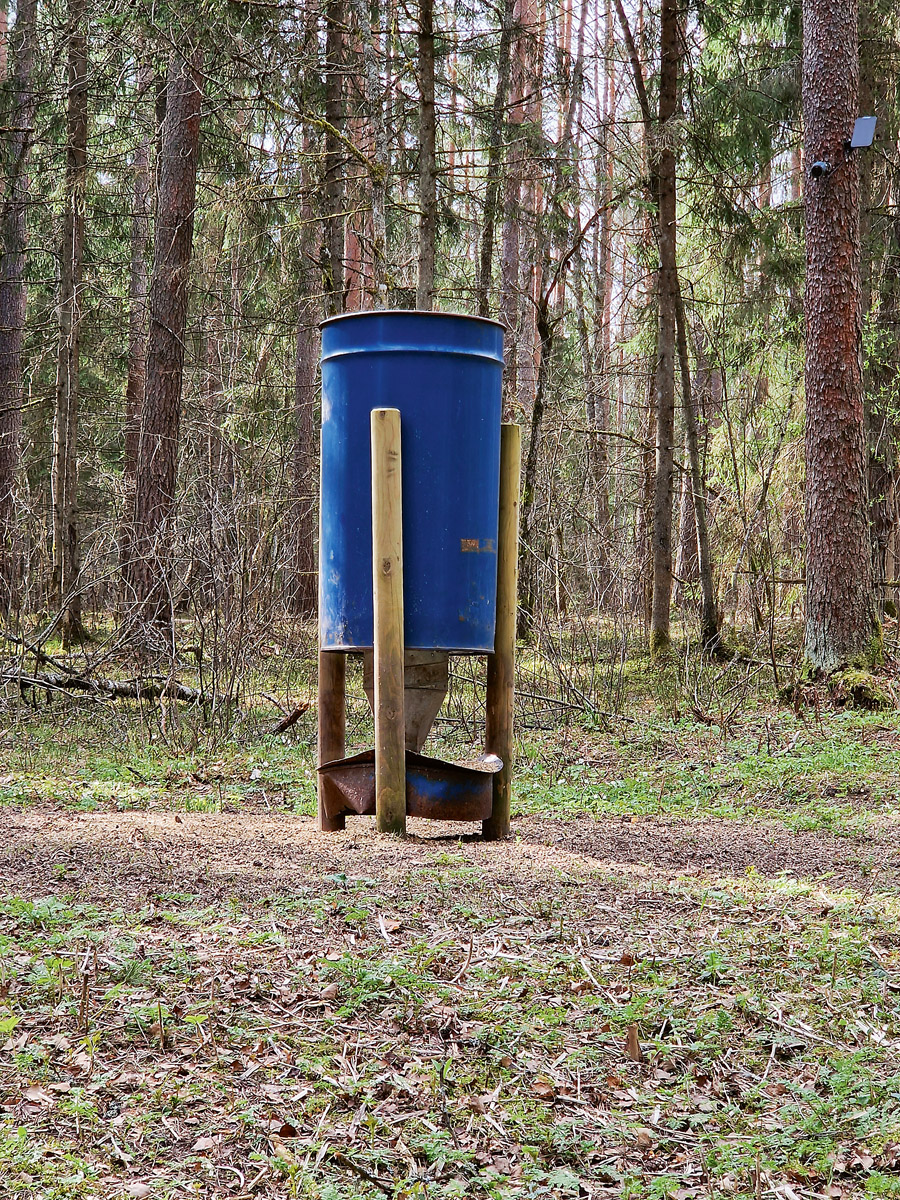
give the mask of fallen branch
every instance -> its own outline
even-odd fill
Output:
[[[140,682],[135,680],[90,679],[80,675],[68,675],[61,673],[49,673],[28,675],[18,670],[0,671],[0,682],[13,682],[20,686],[65,693],[78,692],[89,693],[111,699],[156,700],[165,697],[190,703],[208,704],[209,699],[202,691],[181,684],[173,680],[158,679]]]
[[[56,670],[70,676],[78,676],[79,672],[47,654],[42,650],[40,646],[29,642],[25,639],[6,630],[0,630],[0,634],[5,640],[21,646],[28,653],[33,655],[37,661],[43,665],[52,667]]]
[[[283,732],[292,727],[309,708],[309,702],[303,702],[291,712],[286,715],[269,731],[270,735],[278,734]]]

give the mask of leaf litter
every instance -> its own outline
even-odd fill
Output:
[[[0,1166],[5,1196],[76,1197],[400,1197],[887,1196],[900,1192],[900,911],[890,872],[866,869],[872,847],[842,845],[838,871],[823,871],[830,839],[806,834],[803,862],[794,842],[791,874],[742,862],[781,837],[766,827],[729,825],[733,846],[711,835],[708,866],[696,866],[697,826],[646,822],[627,853],[615,822],[523,821],[520,839],[497,847],[450,838],[393,842],[357,821],[344,834],[323,838],[303,819],[246,816],[242,830],[225,815],[185,816],[177,825],[156,814],[90,817],[39,810],[20,815],[6,850],[8,895],[0,906]],[[63,854],[78,865],[77,881],[51,870]]]

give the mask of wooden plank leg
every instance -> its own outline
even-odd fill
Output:
[[[318,656],[318,765],[345,757],[345,730],[346,722],[345,699],[346,657],[345,652],[320,650]],[[326,789],[334,787],[333,783],[321,775],[318,778],[318,828],[326,833],[345,829],[345,816],[328,818],[325,808],[325,797],[328,793]]]
[[[400,414],[398,409],[374,409],[371,414],[374,642],[375,764],[376,825],[379,831],[404,835],[406,831],[406,785],[404,695],[404,634],[402,544],[402,512]]]
[[[517,424],[502,424],[501,443],[496,620],[494,652],[488,656],[485,748],[487,753],[497,755],[503,762],[502,770],[493,776],[492,816],[481,824],[485,840],[497,840],[510,836],[510,821],[514,720],[515,654],[521,451],[521,430]]]

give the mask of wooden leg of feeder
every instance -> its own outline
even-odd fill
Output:
[[[515,665],[521,430],[517,424],[504,424],[501,428],[501,442],[496,620],[494,652],[488,656],[486,706],[486,752],[502,758],[503,768],[493,776],[492,816],[483,822],[483,836],[487,841],[509,837],[512,774]]]
[[[318,659],[318,766],[345,756],[345,686],[346,656],[344,652],[319,650]],[[345,819],[343,815],[331,818],[327,816],[325,806],[326,789],[334,786],[332,782],[320,775],[318,779],[318,828],[326,833],[345,829]]]
[[[374,632],[375,766],[376,823],[379,831],[400,834],[406,833],[406,787],[404,697],[404,636],[402,543],[401,440],[399,409],[374,409],[371,415],[373,566]]]

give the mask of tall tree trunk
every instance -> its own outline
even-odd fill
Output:
[[[679,281],[676,273],[676,302],[677,342],[682,384],[682,405],[685,429],[685,441],[689,463],[689,474],[696,532],[698,569],[701,588],[700,628],[701,643],[705,650],[714,650],[718,647],[720,636],[706,509],[706,491],[700,452],[698,418],[698,408],[693,395],[684,310]]]
[[[653,500],[652,554],[653,560],[653,590],[650,631],[650,649],[653,654],[667,653],[670,643],[670,608],[673,579],[672,522],[674,483],[674,445],[677,282],[676,249],[676,158],[667,126],[676,113],[680,51],[676,0],[662,0],[660,35],[660,71],[658,125],[652,153],[658,203],[657,232],[659,259],[658,286],[658,334],[655,382],[656,400],[656,469]]]
[[[596,290],[594,298],[595,327],[592,339],[587,320],[588,309],[584,283],[585,265],[581,253],[576,256],[574,287],[576,313],[585,400],[588,476],[596,501],[596,559],[592,565],[598,606],[602,605],[610,582],[609,552],[610,548],[607,439],[609,416],[609,406],[603,357],[604,290]]]
[[[604,19],[604,53],[595,61],[594,90],[597,104],[596,115],[600,136],[595,169],[595,207],[602,210],[593,241],[594,332],[590,364],[586,366],[587,391],[590,398],[587,409],[593,484],[596,498],[598,552],[596,581],[598,607],[608,605],[612,575],[610,554],[612,539],[609,487],[609,456],[612,300],[612,272],[611,268],[613,159],[611,149],[615,116],[615,79],[612,58],[612,27],[610,1],[606,0]]]
[[[35,117],[35,98],[32,88],[37,0],[19,0],[16,21],[10,40],[14,65],[11,89],[10,128],[3,143],[6,186],[0,223],[0,428],[0,611],[7,612],[16,602],[20,581],[20,566],[17,548],[16,507],[21,457],[23,370],[22,348],[26,311],[25,271],[27,232],[26,218],[29,192],[28,161]]]
[[[87,41],[85,25],[85,0],[69,0],[68,93],[66,119],[67,139],[60,263],[58,351],[51,475],[53,554],[51,589],[52,602],[62,614],[61,628],[64,645],[83,636],[81,596],[79,590],[80,555],[78,541],[78,420],[82,271],[84,243],[87,160]]]
[[[130,261],[128,374],[126,382],[123,475],[124,494],[123,515],[119,539],[120,561],[124,565],[130,562],[135,480],[146,379],[146,349],[148,322],[148,254],[150,242],[150,136],[149,130],[136,146],[132,168],[133,176]],[[149,93],[152,77],[149,66],[143,63],[138,68],[136,104],[140,106]]]
[[[344,29],[346,21],[345,0],[327,0],[325,12],[326,24],[324,85],[324,107],[326,123],[324,154],[324,235],[322,249],[323,279],[327,316],[342,312],[344,305],[344,235],[345,225],[344,206],[343,153],[340,137],[344,120]]]
[[[865,434],[861,368],[859,185],[857,161],[843,149],[857,113],[859,73],[856,0],[834,5],[830,0],[803,0],[803,109],[806,164],[826,160],[833,168],[830,174],[807,180],[805,190],[806,232],[806,492],[807,575],[804,653],[811,673],[831,673],[850,663],[872,663],[882,653],[875,608],[867,513]]]
[[[549,299],[546,294],[540,297],[536,317],[537,336],[540,340],[540,351],[534,399],[532,407],[522,482],[519,585],[518,630],[519,637],[525,637],[532,631],[537,608],[537,558],[533,533],[539,457],[546,400],[547,382],[553,347],[554,332],[549,313]],[[549,254],[545,254],[545,261],[549,259]]]
[[[635,592],[635,602],[644,622],[645,629],[649,631],[652,611],[653,593],[653,548],[652,544],[655,471],[654,441],[656,430],[656,392],[655,379],[650,379],[646,385],[645,408],[641,415],[640,431],[642,446],[640,461],[640,499],[635,525],[635,551],[638,567]]]
[[[528,42],[533,25],[533,0],[514,0],[511,54],[511,98],[509,114],[509,151],[503,187],[503,228],[501,252],[500,319],[507,328],[504,381],[504,419],[511,420],[515,412],[518,392],[517,366],[519,323],[521,308],[520,274],[521,198],[527,150],[524,132],[526,116],[525,97],[532,85]]]
[[[294,492],[296,507],[294,538],[294,564],[291,594],[291,607],[298,616],[309,618],[315,614],[317,601],[316,536],[316,467],[314,415],[319,342],[316,315],[311,309],[311,302],[305,297],[300,298],[295,350],[294,401],[295,423],[293,464]]]
[[[299,241],[298,297],[293,390],[295,427],[292,459],[293,509],[291,535],[292,562],[286,594],[288,606],[299,618],[308,619],[316,614],[318,585],[316,545],[318,486],[318,460],[315,421],[319,341],[318,324],[322,314],[315,278],[314,264],[321,259],[322,230],[316,219],[316,195],[319,185],[313,130],[308,124],[304,130],[302,177],[301,223]],[[306,56],[315,61],[317,42],[317,7],[314,0],[307,0],[304,9],[304,31]],[[376,257],[375,269],[384,281],[384,262],[380,268]]]
[[[544,193],[542,176],[537,164],[544,158],[543,132],[543,76],[546,27],[544,19],[544,0],[527,0],[527,35],[523,40],[526,61],[524,114],[527,131],[526,168],[523,176],[518,219],[520,224],[519,279],[518,284],[522,305],[519,313],[516,370],[516,401],[522,414],[532,412],[539,385],[538,379],[541,369],[541,339],[538,327],[538,308],[542,302],[550,259],[551,244],[549,222],[544,219]],[[550,204],[556,200],[557,188],[551,188]],[[527,572],[531,566],[523,559],[522,565]]]
[[[419,200],[420,212],[417,291],[416,304],[418,309],[430,311],[434,305],[434,287],[437,223],[435,91],[434,31],[433,26],[433,0],[419,0],[418,69],[420,97],[419,124]]]
[[[314,216],[312,156],[312,141],[310,137],[306,144],[307,153],[304,157],[304,197],[301,210],[300,263],[300,283],[295,344],[293,480],[294,517],[293,530],[293,563],[288,598],[292,611],[302,618],[311,618],[316,612],[317,600],[316,528],[318,468],[314,417],[319,349],[318,326],[320,313],[310,268],[317,257],[319,235]]]
[[[143,617],[163,622],[171,610],[170,581],[177,460],[178,456],[189,275],[192,252],[200,130],[202,52],[196,48],[189,60],[178,56],[171,61],[167,90],[165,123],[158,174],[158,190],[153,269],[149,298],[149,327],[145,394],[141,425],[135,495],[134,543],[130,577]]]
[[[860,159],[861,256],[864,272],[861,283],[863,318],[870,328],[869,351],[866,356],[863,381],[867,433],[869,518],[875,583],[879,606],[893,616],[897,613],[890,591],[883,591],[877,581],[896,578],[889,560],[892,535],[897,526],[900,489],[900,464],[897,453],[900,424],[896,412],[896,384],[900,374],[900,164],[896,159],[886,173],[876,154],[864,154]],[[859,112],[869,113],[879,110],[879,143],[888,146],[897,146],[900,121],[900,75],[890,53],[900,34],[900,16],[896,12],[888,21],[881,6],[868,2],[860,11],[860,77]],[[893,93],[893,102],[881,103],[881,98]]]
[[[370,172],[372,240],[371,252],[372,268],[372,293],[375,307],[382,308],[387,306],[387,255],[386,206],[390,163],[387,132],[384,116],[384,102],[375,41],[380,23],[381,6],[380,0],[376,0],[373,25],[370,7],[366,0],[352,0],[362,45],[364,68],[367,123],[372,131],[374,144],[374,159]]]
[[[486,317],[490,315],[489,295],[493,269],[494,240],[499,209],[501,182],[501,154],[503,145],[504,119],[510,85],[512,32],[513,28],[513,0],[503,0],[502,23],[498,57],[497,85],[492,106],[485,190],[485,203],[477,269],[476,288],[478,315]]]
[[[7,78],[8,64],[8,7],[7,0],[0,0],[0,83],[5,83]]]
[[[587,0],[582,0],[581,34],[574,62],[573,76],[579,84],[571,92],[561,121],[559,141],[555,153],[546,209],[542,211],[542,188],[533,180],[529,188],[530,198],[526,203],[534,221],[533,261],[527,265],[533,271],[532,304],[525,325],[530,332],[524,346],[528,361],[526,370],[519,372],[520,401],[524,410],[531,412],[522,488],[519,629],[523,637],[533,625],[538,606],[537,541],[534,534],[538,468],[556,323],[564,312],[565,268],[570,258],[578,256],[588,226],[572,230],[572,212],[567,210],[565,194],[568,176],[573,169],[573,133],[575,117],[580,104],[580,84],[583,62],[583,33]],[[554,244],[551,216],[555,216],[560,236],[556,269],[552,269]],[[536,125],[540,124],[540,99],[535,99],[532,112]],[[542,62],[543,55],[539,44],[538,63]],[[551,305],[556,305],[557,316],[552,316]]]
[[[688,602],[690,587],[699,580],[696,526],[690,471],[682,470],[681,475],[680,495],[678,499],[678,533],[675,554],[673,602],[677,608]],[[689,460],[689,450],[686,437],[684,443],[684,462]]]

